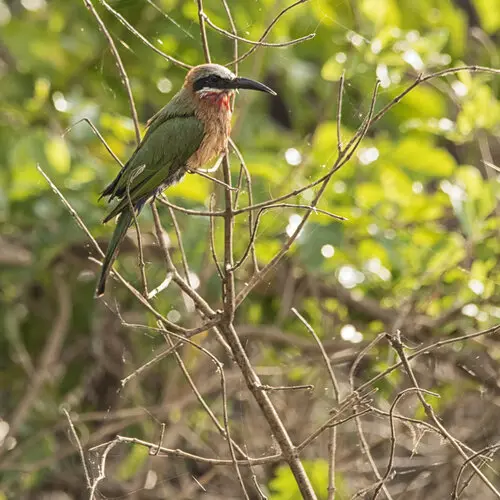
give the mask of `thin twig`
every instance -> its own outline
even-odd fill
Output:
[[[205,62],[210,63],[211,59],[209,47],[207,37],[205,23],[206,17],[203,10],[203,0],[197,0],[198,8],[198,15],[202,45],[205,61]]]
[[[123,167],[123,163],[121,161],[108,144],[100,132],[90,119],[86,118],[82,118],[75,122],[65,129],[62,135],[63,137],[67,134],[77,125],[85,121],[90,127],[95,135],[97,136],[108,152],[121,167]]]
[[[104,0],[97,0],[129,31],[140,40],[148,47],[171,63],[183,68],[191,70],[192,66],[181,61],[165,53],[156,47],[152,44],[138,31],[120,14],[115,10]],[[88,1],[90,0],[83,0]]]
[[[234,34],[218,26],[210,20],[210,18],[204,13],[201,14],[206,23],[216,31],[224,35],[228,38],[257,46],[270,47],[286,47],[300,43],[304,41],[309,40],[315,37],[315,33],[311,33],[302,37],[288,41],[284,42],[271,43],[267,42],[251,40]]]
[[[144,252],[143,251],[142,238],[135,208],[133,205],[132,200],[130,194],[130,186],[135,177],[138,175],[144,170],[144,165],[142,167],[133,172],[128,181],[127,180],[126,191],[127,199],[128,203],[128,207],[132,215],[135,228],[136,232],[138,247],[138,263],[141,279],[143,290],[144,297],[148,298],[149,297],[147,281],[145,270]]]
[[[90,475],[82,445],[80,439],[67,409],[63,407],[62,411],[67,418],[70,429],[77,446],[84,471],[87,486],[89,490],[92,488],[92,484]]]
[[[319,189],[311,203],[311,207],[302,218],[295,230],[282,247],[280,251],[272,258],[270,262],[257,273],[255,273],[246,285],[238,294],[236,298],[236,307],[238,307],[254,287],[263,280],[267,273],[273,269],[288,251],[298,237],[309,217],[321,198],[334,173],[342,167],[351,157],[360,142],[366,134],[373,115],[379,83],[377,82],[374,89],[368,114],[363,124],[350,142],[338,157],[333,166],[325,177]]]
[[[232,191],[236,191],[237,189],[230,186],[224,182],[205,173],[204,171],[200,170],[187,168],[188,172],[192,174],[196,174],[224,187],[224,188],[229,189]]]
[[[174,204],[167,200],[163,194],[157,197],[157,201],[164,205],[184,214],[189,215],[201,216],[210,217],[221,217],[224,215],[224,211],[214,211],[216,212],[208,211],[202,211],[187,209],[183,207]]]
[[[230,9],[228,4],[226,0],[222,0],[223,5],[227,15],[231,28],[232,34],[237,36],[237,31],[235,23]],[[238,58],[238,42],[237,38],[234,38],[233,43],[233,56],[235,60]],[[236,63],[234,68],[234,72],[237,76],[238,72],[238,63]]]
[[[118,438],[108,443],[102,455],[100,464],[99,465],[99,473],[98,475],[92,484],[90,490],[89,500],[94,500],[98,485],[101,480],[105,479],[106,475],[106,463],[107,457],[110,451],[119,443]]]
[[[336,427],[353,419],[371,412],[371,408],[367,408],[346,417],[337,421],[339,414],[336,414],[330,418],[310,435],[305,439],[297,446],[297,450],[301,451],[308,446],[318,437],[326,430],[332,427]]]
[[[486,452],[490,452],[495,453],[500,447],[500,443],[496,443],[496,444],[488,446],[480,450],[472,455],[466,460],[464,462],[460,468],[459,472],[457,476],[452,494],[452,500],[458,500],[459,497],[464,490],[470,480],[475,475],[474,471],[460,492],[458,492],[458,488],[462,474],[471,461],[481,456]]]
[[[210,217],[209,222],[209,233],[210,231],[209,240],[210,249],[213,261],[216,267],[217,272],[222,282],[224,279],[224,275],[220,266],[217,255],[215,243],[215,221],[214,217]],[[214,206],[215,200],[215,195],[212,193],[210,197],[209,207],[212,212]]]
[[[229,142],[240,163],[240,175],[239,182],[241,178],[241,173],[244,173],[247,185],[248,201],[249,206],[253,205],[253,187],[250,173],[242,154],[234,142],[230,138]],[[255,238],[252,239],[252,235],[254,223],[254,216],[252,211],[248,211],[248,225],[250,238],[251,240],[249,246],[252,259],[254,273],[259,271],[258,263],[255,246]],[[239,193],[237,191],[235,198],[234,209],[237,210],[237,201]]]
[[[327,354],[320,339],[314,329],[300,313],[293,307],[291,310],[298,319],[302,322],[317,344],[320,351],[330,379],[332,384],[335,402],[338,406],[340,399],[340,392],[339,385]],[[336,488],[335,483],[335,473],[336,451],[337,434],[336,427],[330,428],[330,433],[328,443],[329,454],[328,455],[328,500],[334,500]]]
[[[337,145],[338,153],[340,154],[342,150],[341,127],[341,123],[343,99],[344,90],[345,74],[345,69],[340,76],[338,91],[337,108],[337,113],[336,117],[337,123]]]
[[[396,406],[401,399],[410,393],[421,391],[432,396],[439,397],[439,394],[438,394],[422,389],[411,387],[400,392],[394,400],[390,408],[389,416],[391,435],[391,445],[387,468],[385,473],[377,487],[371,500],[375,500],[383,486],[390,476],[392,471],[396,445],[396,434],[394,420],[394,413]]]
[[[224,310],[225,319],[228,325],[234,320],[235,301],[235,287],[233,265],[234,267],[233,256],[233,242],[234,220],[232,213],[233,209],[232,192],[229,188],[224,191],[225,200],[224,235],[224,267],[223,271],[224,275],[223,286]],[[231,185],[231,178],[229,160],[227,150],[223,160],[223,172],[225,184]]]
[[[435,425],[439,428],[443,436],[447,438],[451,444],[455,449],[466,461],[469,457],[457,441],[440,421],[435,414],[432,406],[428,403],[423,395],[419,392],[417,392],[419,399],[428,418],[433,421]],[[419,389],[419,386],[404,350],[403,344],[401,343],[399,330],[393,335],[387,335],[388,338],[391,345],[398,355],[410,380],[413,387]],[[477,475],[496,497],[500,499],[500,493],[491,482],[473,462],[469,462]]]
[[[458,337],[439,341],[424,347],[407,356],[408,362],[424,354],[429,354],[433,351],[446,345],[469,340],[482,336],[492,334],[500,333],[500,325],[496,325],[492,327],[481,331],[468,334]],[[399,361],[374,377],[357,388],[357,392],[362,392],[372,385],[385,377],[393,371],[403,365],[402,361]],[[387,334],[383,333],[377,336],[377,341],[384,337]]]
[[[174,211],[172,207],[168,207],[170,217],[171,217],[178,244],[179,250],[181,254],[181,260],[185,277],[188,284],[192,286],[190,279],[189,267],[187,257],[184,248],[181,231]]]
[[[224,427],[222,427],[194,383],[182,359],[176,350],[173,351],[178,364],[192,390],[196,397],[219,431],[227,440],[232,461],[245,498],[250,500],[244,484],[235,455],[234,448],[236,447],[241,456],[246,458],[246,454],[243,451],[232,439],[230,435],[227,405],[227,394],[225,377],[222,363],[208,350],[189,340],[186,341],[199,350],[208,357],[215,365],[221,381],[222,402]],[[172,348],[173,342],[165,330],[165,338]],[[178,340],[183,340],[180,336],[174,335]],[[160,330],[162,330],[161,322],[159,322]]]
[[[398,103],[412,90],[419,85],[432,79],[461,72],[481,72],[495,74],[500,74],[500,69],[496,69],[492,68],[474,65],[467,66],[463,66],[452,68],[444,69],[425,76],[422,74],[418,75],[415,81],[393,99],[376,114],[370,122],[374,123],[387,113],[392,107]]]
[[[220,326],[225,338],[231,349],[235,360],[239,367],[247,385],[267,421],[276,440],[280,446],[284,460],[288,463],[302,496],[306,500],[316,500],[316,495],[295,447],[285,427],[267,393],[261,389],[262,384],[251,363],[232,324],[224,322]]]
[[[310,384],[302,384],[304,385],[284,386],[278,386],[262,385],[262,390],[269,391],[269,392],[278,391],[286,391],[307,390],[311,391],[314,390],[314,386]]]
[[[122,82],[125,88],[127,94],[135,132],[136,139],[136,143],[139,144],[141,140],[140,130],[138,117],[128,76],[120,56],[113,39],[110,34],[106,26],[100,17],[91,1],[92,0],[83,0],[85,5],[95,18],[100,29],[106,38],[118,68]],[[102,3],[106,3],[101,0],[98,0]]]
[[[261,43],[267,36],[274,26],[279,20],[283,15],[295,7],[301,4],[306,2],[308,0],[298,0],[291,5],[285,8],[276,16],[265,30],[257,42]],[[262,45],[254,45],[246,52],[242,55],[236,58],[232,61],[226,65],[233,65],[238,63],[242,61],[251,55],[255,50]]]
[[[260,223],[261,217],[266,210],[278,208],[289,208],[304,209],[330,217],[336,220],[343,221],[348,219],[343,217],[321,209],[316,208],[315,206],[298,204],[278,203],[279,204],[269,205],[261,208],[257,214],[256,219],[251,231],[250,240],[240,260],[234,265],[233,270],[235,270],[242,266],[252,250],[255,251],[255,242],[259,225]],[[257,267],[255,272],[259,272]]]

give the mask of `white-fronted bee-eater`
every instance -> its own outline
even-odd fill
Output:
[[[103,295],[107,278],[120,246],[133,219],[131,204],[136,214],[140,212],[146,202],[159,194],[165,189],[182,179],[188,170],[195,170],[205,165],[226,149],[231,127],[231,98],[236,89],[246,89],[262,91],[276,96],[274,91],[265,85],[253,80],[236,76],[225,67],[215,64],[204,64],[191,69],[187,75],[182,89],[150,121],[146,134],[128,161],[123,167],[113,182],[106,187],[101,196],[108,196],[110,201],[116,198],[120,200],[104,220],[105,223],[119,215],[117,223],[106,253],[96,291],[96,296]]]

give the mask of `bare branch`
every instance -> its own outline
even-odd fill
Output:
[[[97,0],[129,31],[140,40],[147,46],[155,52],[173,64],[186,69],[191,69],[192,66],[185,63],[170,56],[159,49],[152,44],[139,32],[120,14],[115,10],[104,0]],[[86,1],[91,1],[89,0],[83,0]]]
[[[207,22],[207,24],[211,27],[216,31],[222,34],[231,39],[240,41],[257,46],[270,47],[285,47],[297,44],[304,41],[309,40],[315,37],[315,33],[311,33],[302,37],[292,40],[285,42],[271,43],[260,41],[256,41],[247,39],[229,32],[221,28],[211,21],[209,17],[202,11],[201,17]]]
[[[83,0],[85,5],[95,18],[100,29],[107,39],[109,46],[118,68],[122,82],[125,88],[127,94],[136,136],[136,143],[139,144],[141,140],[140,130],[138,117],[128,76],[114,41],[104,23],[100,17],[91,1],[92,0]],[[106,3],[101,0],[98,0],[102,3]]]

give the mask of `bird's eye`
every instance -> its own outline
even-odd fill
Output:
[[[218,79],[219,78],[215,75],[210,75],[208,79],[209,83],[214,84],[212,83],[217,83]]]

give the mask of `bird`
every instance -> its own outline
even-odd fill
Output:
[[[124,165],[116,177],[102,192],[100,198],[108,197],[108,203],[115,199],[119,200],[102,222],[105,223],[118,216],[117,222],[105,255],[95,293],[96,297],[100,297],[104,294],[106,281],[121,244],[134,218],[131,206],[137,216],[148,201],[153,199],[170,186],[180,181],[187,172],[198,169],[226,150],[231,128],[232,107],[231,103],[234,93],[240,89],[255,90],[277,95],[272,89],[260,82],[247,78],[237,76],[226,67],[216,64],[203,64],[193,67],[187,74],[182,87],[169,102],[146,123],[147,131],[128,161]]]

